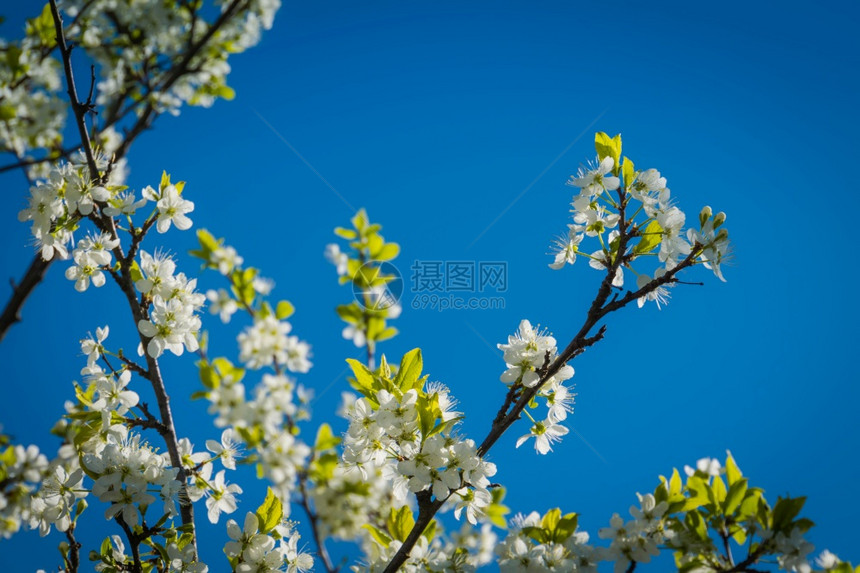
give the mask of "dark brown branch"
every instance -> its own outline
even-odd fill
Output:
[[[128,358],[124,356],[121,350],[116,354],[120,361],[130,370],[138,374],[145,379],[149,379],[149,373],[141,366],[135,362]]]
[[[21,281],[16,285],[12,283],[13,292],[0,317],[0,341],[2,341],[9,328],[15,323],[21,320],[20,312],[23,305],[33,290],[43,279],[46,271],[54,259],[47,261],[43,260],[40,253],[37,253],[34,258]]]
[[[167,436],[169,434],[168,430],[162,422],[151,413],[146,403],[138,403],[138,408],[143,415],[143,418],[133,419],[126,419],[126,423],[132,426],[141,427],[147,429],[154,429],[163,436]]]
[[[63,22],[55,0],[50,0],[50,5],[55,27],[57,44],[61,54],[67,83],[67,91],[78,129],[82,146],[90,173],[91,181],[95,183],[99,182],[100,176],[93,153],[89,134],[86,124],[86,115],[91,107],[80,102],[77,95],[71,61],[71,47],[67,45],[63,30]]]
[[[69,549],[68,558],[65,559],[65,565],[68,570],[68,573],[77,573],[80,565],[80,551],[81,545],[74,536],[75,523],[74,522],[69,525],[69,527],[65,534],[69,544]]]
[[[432,495],[429,489],[416,493],[419,509],[419,514],[412,529],[400,548],[384,570],[383,573],[393,573],[397,571],[403,563],[407,560],[409,553],[443,504],[445,500],[431,500]]]
[[[132,573],[142,573],[142,566],[139,553],[139,547],[140,539],[133,533],[131,529],[126,523],[121,514],[116,516],[115,520],[120,525],[124,532],[129,543],[133,558]]]

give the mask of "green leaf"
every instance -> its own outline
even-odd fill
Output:
[[[372,253],[373,259],[380,261],[388,261],[397,257],[400,252],[400,246],[396,243],[385,243],[376,253]]]
[[[622,163],[622,167],[623,183],[625,187],[630,187],[633,183],[636,177],[634,164],[628,157],[624,157]]]
[[[368,224],[368,219],[365,211],[362,207],[351,220],[354,228],[361,234],[362,232]]]
[[[392,509],[387,523],[388,529],[393,538],[401,541],[405,541],[415,524],[415,521],[411,510],[408,506],[404,506],[399,509]]]
[[[742,474],[730,452],[727,452],[727,457],[725,466],[726,468],[726,475],[728,483],[730,487],[735,483],[742,478]]]
[[[704,520],[698,511],[689,511],[686,515],[685,520],[685,524],[690,532],[695,534],[702,541],[708,541],[708,536],[707,527]]]
[[[620,172],[621,142],[621,136],[619,134],[611,138],[605,132],[598,132],[595,136],[595,146],[598,156],[601,161],[606,157],[612,157],[614,161],[613,171],[616,175]]]
[[[428,542],[431,542],[435,536],[437,528],[437,521],[433,518],[422,533],[422,536],[426,538]]]
[[[387,548],[390,544],[392,540],[389,536],[372,525],[370,524],[365,524],[361,527],[369,532],[374,539],[378,543],[383,546]]]
[[[353,302],[347,305],[339,305],[336,307],[336,311],[339,317],[344,321],[350,324],[357,325],[361,323],[363,319],[363,311],[358,307],[357,303],[353,301]]]
[[[381,236],[376,234],[373,234],[368,237],[367,248],[369,252],[371,259],[377,259],[376,255],[382,248],[384,244],[384,240]]]
[[[219,243],[211,233],[204,229],[199,229],[197,232],[197,237],[202,249],[211,252],[216,250],[220,247]]]
[[[576,513],[570,513],[561,517],[553,532],[552,540],[557,543],[562,543],[572,536],[576,530],[578,523],[578,517]]]
[[[510,513],[510,509],[501,503],[505,496],[506,490],[502,487],[498,487],[491,490],[492,500],[491,504],[485,509],[485,514],[489,521],[498,527],[505,529],[508,527],[504,516]]]
[[[357,234],[354,230],[347,229],[340,227],[334,228],[334,233],[339,236],[347,240],[353,240],[357,238]]]
[[[219,85],[215,90],[214,95],[223,99],[230,101],[235,98],[235,91],[230,87],[226,85]]]
[[[283,320],[287,318],[293,314],[295,309],[293,305],[288,301],[284,300],[279,302],[278,302],[275,313],[276,318],[279,320]]]
[[[38,17],[31,19],[27,21],[26,30],[27,35],[31,36],[38,37],[42,45],[48,47],[52,47],[56,45],[56,32],[52,12],[51,14],[50,4],[46,3],[41,13]]]
[[[340,444],[341,438],[334,436],[330,426],[326,423],[323,423],[319,428],[315,439],[314,448],[318,453],[335,447]]]
[[[415,348],[404,355],[401,361],[399,369],[393,381],[393,384],[405,392],[413,388],[419,389],[420,380],[419,380],[423,366],[422,356],[420,348]]]
[[[283,506],[281,501],[274,494],[271,488],[268,488],[266,497],[264,502],[255,512],[259,522],[259,532],[263,534],[269,533],[273,528],[279,524],[283,516]]]
[[[522,527],[522,533],[541,544],[547,543],[549,540],[546,530],[541,527],[530,526]]]
[[[338,454],[334,452],[328,452],[317,456],[311,467],[311,478],[318,484],[328,482],[333,476],[339,460]]]
[[[790,531],[790,526],[802,509],[807,497],[799,497],[797,498],[778,498],[777,502],[773,509],[773,525],[772,527],[774,531],[784,531],[787,535]]]
[[[555,529],[559,522],[561,518],[561,512],[559,508],[553,508],[546,513],[543,517],[541,521],[541,527],[551,532]]]
[[[713,498],[712,502],[717,506],[720,506],[724,501],[726,499],[727,493],[726,485],[720,476],[715,476],[712,484],[710,490],[712,493]]]
[[[710,489],[704,481],[699,477],[694,475],[688,477],[687,484],[687,489],[690,494],[685,503],[681,511],[689,512],[696,509],[709,502],[709,493]]]
[[[347,361],[354,374],[357,385],[354,385],[356,389],[367,395],[373,395],[374,385],[375,381],[373,373],[362,363],[357,360],[348,357]]]
[[[380,342],[395,337],[399,332],[397,328],[391,327],[386,327],[375,336],[374,339],[375,341]]]
[[[669,482],[669,492],[670,498],[674,495],[682,493],[682,481],[678,472],[677,468],[673,468],[673,473]]]
[[[199,374],[202,384],[209,389],[217,389],[220,385],[220,380],[211,364],[201,361],[199,370]]]
[[[642,230],[640,240],[633,249],[634,254],[640,255],[650,252],[656,248],[662,241],[663,230],[660,224],[656,220],[652,220],[647,226],[643,232]]]
[[[416,405],[416,409],[419,417],[420,428],[424,439],[425,439],[438,432],[433,432],[437,419],[441,418],[441,411],[438,404],[438,394],[434,392],[431,396],[419,395]]]
[[[748,488],[748,484],[746,479],[741,479],[734,482],[730,487],[724,501],[723,508],[724,514],[727,516],[733,515],[744,499]]]
[[[748,489],[742,502],[741,502],[738,520],[741,521],[751,518],[757,514],[762,491],[758,488],[748,488]]]
[[[132,281],[136,282],[144,278],[140,267],[137,261],[133,260],[129,270]]]

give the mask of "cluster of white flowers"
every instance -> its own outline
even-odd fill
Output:
[[[287,499],[294,488],[299,471],[303,469],[311,449],[289,431],[289,426],[295,420],[309,417],[304,405],[309,401],[309,393],[300,386],[296,388],[295,381],[284,375],[264,374],[261,381],[254,390],[254,398],[247,400],[245,386],[239,381],[222,376],[219,386],[207,393],[210,404],[209,412],[216,415],[215,424],[220,427],[231,427],[230,441],[236,444],[242,435],[255,436],[253,443],[247,445],[257,451],[260,466],[266,476],[272,483],[279,496]],[[210,446],[209,450],[219,455],[222,451]],[[299,395],[298,405],[293,395]],[[225,444],[222,449],[232,449]]]
[[[356,472],[366,480],[370,472],[381,466],[384,475],[390,477],[396,496],[404,498],[406,490],[414,492],[429,490],[439,500],[452,500],[455,504],[455,514],[458,518],[465,508],[468,522],[475,524],[492,500],[488,490],[489,482],[488,478],[496,473],[495,465],[479,457],[473,440],[456,438],[444,430],[426,437],[422,435],[416,403],[419,394],[414,388],[399,397],[384,389],[377,394],[378,407],[365,398],[358,399],[349,411],[351,422],[344,441],[343,466],[346,472]],[[456,419],[457,413],[442,412],[442,423]],[[448,393],[436,390],[439,395]]]
[[[638,495],[641,507],[631,506],[630,511],[634,519],[626,522],[617,514],[613,515],[609,527],[599,529],[598,536],[612,541],[609,547],[597,547],[589,544],[588,532],[572,531],[567,538],[548,542],[538,542],[539,536],[531,536],[532,531],[541,527],[541,519],[536,511],[526,516],[518,514],[512,521],[508,536],[496,549],[501,570],[505,573],[543,571],[597,573],[600,561],[614,562],[615,572],[627,571],[631,562],[647,562],[659,553],[658,546],[671,537],[672,532],[663,526],[663,517],[668,507],[666,502],[656,503],[652,494]]]
[[[226,77],[230,69],[227,59],[230,53],[240,52],[258,43],[263,29],[270,29],[280,0],[255,0],[245,3],[237,10],[238,2],[203,3],[175,8],[158,0],[128,1],[101,0],[97,1],[74,0],[63,4],[64,9],[73,19],[73,24],[66,32],[69,40],[81,45],[99,64],[103,77],[98,84],[97,104],[105,106],[124,99],[134,92],[140,93],[140,98],[152,104],[158,112],[178,114],[182,103],[209,107],[217,97],[232,98],[232,91],[226,85]],[[192,54],[188,48],[205,39],[212,24],[205,20],[211,15],[224,14],[218,19],[220,27],[210,40],[207,47]],[[174,73],[174,65],[188,57],[188,70],[182,75]]]
[[[119,240],[112,238],[107,232],[94,236],[90,236],[79,241],[73,253],[74,266],[67,268],[65,275],[67,279],[75,281],[75,289],[80,292],[87,290],[91,281],[95,287],[102,287],[105,283],[104,271],[109,269],[112,259],[111,250],[119,245]]]
[[[365,480],[359,472],[346,471],[340,464],[334,468],[331,475],[324,479],[315,479],[314,486],[309,492],[319,519],[318,527],[325,536],[349,541],[367,534],[362,527],[368,523],[372,523],[374,515],[387,515],[391,508],[401,508],[406,502],[401,491],[395,493],[388,478],[389,472],[382,473],[387,464],[376,466],[370,462],[363,466],[368,478]]]
[[[262,317],[255,317],[253,325],[238,335],[238,339],[240,350],[240,360],[246,363],[249,368],[256,369],[271,365],[286,366],[290,371],[304,373],[309,371],[311,364],[308,359],[310,355],[310,345],[295,336],[287,336],[291,329],[291,325],[285,321],[280,321],[274,316],[269,315]]]
[[[664,500],[657,504],[652,494],[641,495],[637,493],[641,507],[631,506],[630,513],[634,519],[625,522],[616,512],[611,519],[609,527],[601,528],[598,532],[599,538],[611,540],[610,546],[602,550],[604,560],[615,562],[616,570],[626,570],[631,561],[648,563],[652,557],[659,554],[658,546],[672,539],[675,535],[671,529],[663,527],[663,517],[669,506]]]
[[[325,258],[336,267],[336,271],[339,277],[344,277],[347,273],[347,268],[349,257],[346,253],[341,251],[340,246],[336,243],[331,243],[326,246],[324,253]]]
[[[599,549],[588,544],[589,536],[587,532],[575,531],[563,541],[542,543],[536,541],[528,535],[528,528],[540,527],[541,518],[537,512],[532,512],[528,515],[517,514],[510,522],[508,535],[495,549],[500,569],[504,573],[560,572],[597,573],[597,564],[602,560]]]
[[[201,322],[197,312],[205,301],[205,296],[195,291],[197,279],[189,279],[181,272],[175,275],[176,265],[172,258],[164,253],[151,254],[141,250],[140,257],[141,261],[140,268],[142,275],[135,283],[135,287],[152,302],[152,310],[148,320],[142,318],[138,323],[139,331],[149,339],[146,349],[150,356],[157,358],[166,350],[180,356],[186,348],[192,352],[198,349],[197,335],[201,327]]]
[[[259,519],[254,513],[247,512],[242,528],[232,519],[227,522],[227,530],[230,541],[225,544],[224,552],[230,560],[235,560],[234,571],[238,573],[272,573],[284,571],[290,573],[310,571],[314,564],[312,555],[299,549],[300,536],[291,523],[283,521],[274,527],[273,532],[277,535],[277,539],[270,534],[259,532]]]
[[[555,338],[534,328],[528,320],[522,320],[516,333],[508,337],[508,343],[496,345],[503,351],[507,369],[500,377],[501,381],[509,385],[533,388],[540,382],[542,369],[548,366],[557,358],[558,354]],[[551,444],[560,440],[562,436],[568,433],[568,429],[560,423],[567,418],[568,413],[572,412],[575,395],[563,383],[574,376],[574,369],[569,365],[565,364],[540,387],[537,396],[544,400],[548,408],[547,417],[542,421],[535,420],[529,434],[522,436],[517,443],[517,448],[530,438],[535,438],[535,449],[541,454],[545,454],[552,450]]]
[[[799,573],[812,573],[812,568],[808,561],[808,555],[813,551],[814,546],[804,538],[803,533],[799,528],[794,528],[789,535],[779,532],[773,538],[775,549],[778,555],[778,561],[780,568],[786,571],[791,571]]]
[[[68,245],[72,240],[78,217],[87,215],[92,211],[93,189],[86,171],[82,166],[76,167],[68,163],[60,163],[52,168],[47,179],[38,181],[30,189],[27,208],[19,212],[18,217],[20,222],[31,221],[31,232],[44,260],[51,260],[55,255],[64,258],[68,257]],[[95,196],[102,197],[102,187],[97,187]],[[78,211],[82,208],[86,213]]]
[[[623,286],[625,268],[636,274],[638,290],[653,280],[648,274],[634,271],[631,264],[638,257],[649,254],[659,246],[657,257],[662,266],[655,270],[653,278],[658,278],[675,267],[696,248],[698,262],[713,270],[717,277],[724,280],[719,266],[727,256],[729,247],[727,230],[718,228],[726,221],[724,212],[713,216],[709,207],[705,207],[700,214],[700,230],[690,228],[685,233],[686,214],[672,203],[671,192],[666,186],[666,179],[655,169],[635,171],[632,163],[625,157],[623,167],[616,164],[617,158],[607,155],[572,176],[567,184],[579,189],[572,202],[573,223],[568,225],[568,233],[556,240],[554,247],[554,261],[548,266],[557,270],[568,264],[574,264],[578,254],[589,258],[589,266],[599,270],[606,270],[621,256],[625,257],[615,272],[611,285],[619,288]],[[640,238],[639,242],[626,247],[624,253],[618,253],[622,205],[624,207],[626,232]],[[666,287],[661,286],[638,300],[640,308],[649,300],[664,305],[669,295]],[[598,238],[601,248],[589,254],[579,250],[585,237]],[[620,157],[620,138],[617,138],[618,149]]]
[[[4,66],[0,67],[0,150],[14,153],[17,157],[24,157],[29,149],[54,147],[61,142],[67,107],[65,102],[58,94],[61,87],[59,62],[47,55],[37,37],[27,37],[18,43],[9,43],[0,38],[0,51],[4,56]]]
[[[7,539],[20,530],[21,523],[31,516],[30,504],[31,495],[48,470],[49,462],[36,445],[30,445],[26,447],[19,445],[8,445],[0,453],[0,468],[5,476],[0,482],[0,537]]]
[[[71,525],[72,515],[76,510],[77,501],[87,496],[90,491],[83,488],[83,472],[79,466],[70,472],[65,465],[57,464],[43,482],[39,491],[31,499],[28,525],[33,529],[38,528],[41,536],[47,535],[50,531],[52,525],[62,532],[67,531]],[[74,466],[78,465],[75,461]]]
[[[159,453],[147,443],[142,441],[140,434],[129,434],[121,439],[109,433],[104,442],[90,441],[100,445],[93,450],[83,454],[81,463],[89,475],[95,476],[91,491],[100,501],[110,504],[105,513],[105,519],[112,519],[119,514],[130,527],[138,524],[157,499],[150,491],[156,491],[163,505],[163,514],[174,516],[178,514],[175,502],[181,486],[177,479],[178,469],[171,467],[167,455]]]

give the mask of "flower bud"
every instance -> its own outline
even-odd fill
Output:
[[[700,224],[700,228],[704,227],[705,223],[709,220],[712,214],[712,210],[710,206],[706,206],[700,211],[699,218]]]
[[[714,226],[715,230],[717,228],[725,222],[726,218],[726,214],[723,212],[719,212],[718,214],[714,216]]]
[[[725,229],[720,229],[715,238],[715,242],[720,242],[729,240],[728,239],[728,233],[727,229],[723,228]]]

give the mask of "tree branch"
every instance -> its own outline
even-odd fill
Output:
[[[9,328],[15,323],[21,321],[21,308],[26,301],[33,290],[43,279],[46,271],[54,259],[47,261],[43,260],[40,254],[36,254],[34,258],[20,282],[16,285],[11,281],[13,290],[12,295],[6,305],[0,317],[0,341],[2,341]]]
[[[55,0],[50,0],[50,6],[55,28],[57,44],[61,54],[67,83],[67,90],[79,133],[82,146],[88,165],[92,183],[99,183],[100,175],[94,157],[88,130],[86,124],[86,113],[90,110],[90,106],[81,103],[78,99],[71,62],[71,47],[67,45],[63,30],[63,22]]]
[[[702,250],[700,245],[695,245],[688,256],[680,263],[662,276],[654,279],[641,288],[620,298],[616,295],[607,303],[613,292],[613,281],[618,270],[626,262],[628,241],[639,233],[635,226],[628,233],[628,222],[625,216],[627,197],[619,188],[619,240],[614,261],[607,252],[607,270],[582,326],[567,346],[552,363],[539,371],[540,377],[537,385],[524,389],[511,410],[506,412],[512,400],[514,384],[506,397],[505,402],[493,422],[490,431],[477,450],[479,456],[484,457],[503,434],[519,417],[530,401],[551,378],[567,363],[604,337],[606,326],[601,326],[595,336],[588,335],[598,322],[608,314],[625,306],[631,302],[674,280],[677,273],[693,264]],[[416,493],[419,501],[419,516],[411,532],[383,572],[393,573],[407,560],[408,556],[424,529],[445,501],[441,500],[430,501],[431,494],[429,489]],[[422,494],[425,498],[422,504]]]
[[[80,565],[80,551],[81,545],[74,536],[75,523],[74,522],[69,525],[69,527],[66,532],[66,537],[69,543],[69,554],[65,564],[68,570],[68,573],[77,573]]]
[[[133,559],[133,564],[131,569],[132,573],[142,573],[142,566],[139,553],[139,545],[140,541],[136,535],[132,531],[120,514],[116,516],[116,520],[123,530],[129,543]]]
[[[305,473],[299,474],[299,484],[301,496],[301,504],[309,520],[313,537],[318,549],[319,555],[327,572],[330,573],[337,573],[340,569],[333,566],[318,525],[318,517],[313,511],[310,506],[307,491],[306,483],[307,477]]]

